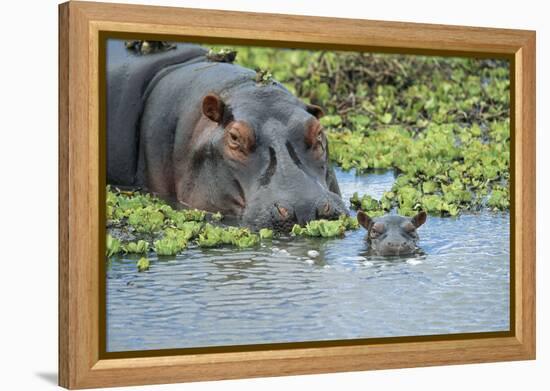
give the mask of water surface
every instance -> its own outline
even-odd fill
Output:
[[[426,224],[419,229],[420,245],[425,254],[402,258],[367,257],[363,230],[349,232],[344,239],[284,238],[265,243],[255,250],[236,250],[232,248],[190,249],[176,257],[159,259],[151,254],[151,270],[138,274],[135,257],[126,257],[109,261],[107,273],[107,351],[122,351],[362,338],[475,332],[504,331],[509,329],[509,214],[484,212],[452,218],[428,217]],[[355,190],[378,198],[393,185],[394,178],[391,172],[361,176],[337,170],[337,177],[346,203]],[[313,258],[308,256],[308,250],[317,250],[320,256]]]

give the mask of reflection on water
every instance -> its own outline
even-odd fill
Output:
[[[450,218],[430,217],[419,231],[423,253],[406,258],[388,258],[367,256],[363,230],[348,233],[345,239],[281,238],[254,250],[214,249],[192,249],[175,258],[151,258],[151,270],[144,273],[137,273],[134,258],[117,259],[109,263],[107,275],[107,351],[120,351],[246,344],[494,331],[509,330],[509,214],[486,213]],[[362,176],[336,171],[345,201],[356,191],[378,197],[393,184],[392,172]],[[320,252],[314,259],[307,255],[310,249]]]

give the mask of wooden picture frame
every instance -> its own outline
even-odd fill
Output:
[[[529,31],[266,14],[70,1],[59,6],[59,384],[67,389],[147,384],[378,369],[535,359],[535,32]],[[513,161],[512,184],[511,287],[511,331],[503,333],[433,338],[404,338],[372,340],[368,343],[327,344],[320,347],[299,344],[234,351],[193,352],[179,355],[155,355],[147,357],[103,357],[99,346],[102,330],[99,301],[102,278],[99,265],[104,253],[104,231],[101,226],[104,200],[105,143],[101,136],[101,122],[104,100],[100,98],[105,92],[100,84],[101,42],[107,35],[122,37],[137,36],[164,39],[176,38],[197,42],[215,41],[242,44],[364,50],[391,52],[508,58],[511,64],[511,125]]]

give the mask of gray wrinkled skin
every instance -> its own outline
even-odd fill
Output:
[[[108,183],[120,186],[137,186],[182,206],[218,212],[254,229],[269,227],[279,231],[289,231],[295,223],[303,224],[315,218],[337,219],[339,215],[348,213],[328,159],[329,150],[325,134],[319,137],[323,154],[314,154],[304,140],[311,123],[322,115],[317,107],[303,103],[277,82],[256,83],[256,72],[233,64],[207,61],[205,50],[195,45],[180,45],[174,50],[136,58],[117,51],[125,50],[122,41],[110,41],[109,45],[107,70],[108,84],[108,129],[107,133]],[[242,159],[231,158],[227,145],[231,124],[237,122],[247,124],[255,142]]]
[[[395,215],[391,215],[374,218],[370,218],[364,211],[359,211],[357,217],[360,224],[368,231],[366,239],[369,246],[369,251],[374,255],[388,256],[405,255],[411,254],[418,250],[417,244],[419,239],[417,229],[426,221],[427,215],[423,211],[411,218]]]

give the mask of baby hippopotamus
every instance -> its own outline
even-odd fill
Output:
[[[357,216],[358,222],[368,231],[367,238],[370,250],[373,254],[382,256],[412,254],[415,250],[419,237],[416,231],[418,227],[425,223],[427,216],[426,212],[422,211],[412,218],[395,215],[389,215],[376,218],[372,218],[362,211],[358,211]]]

